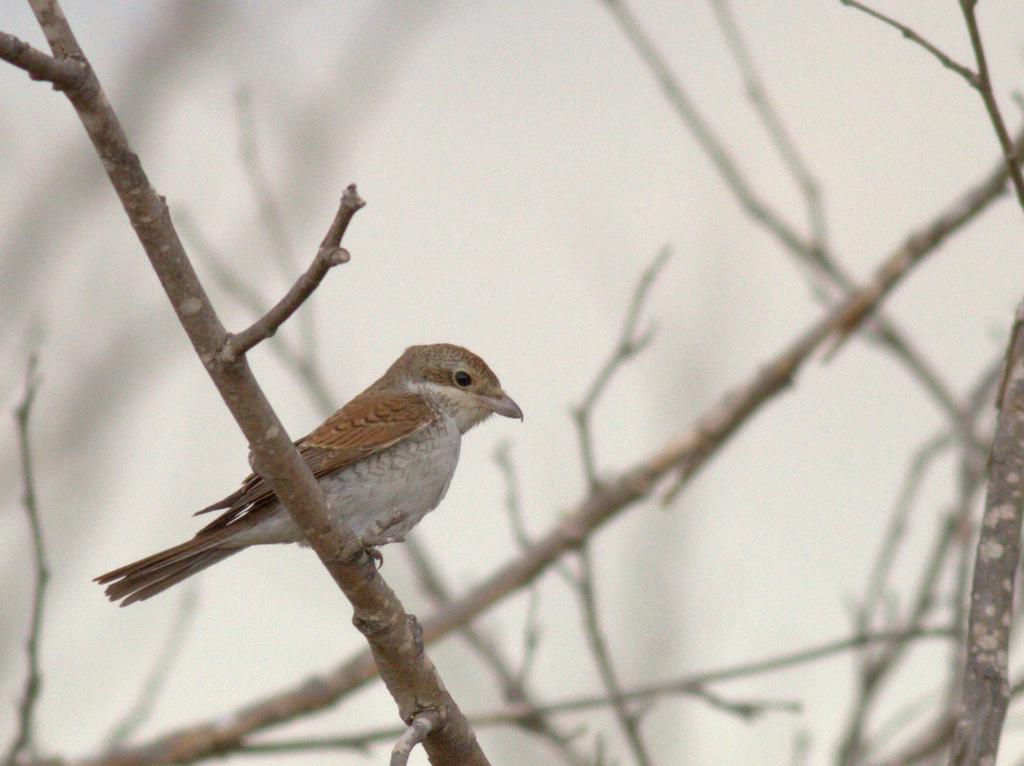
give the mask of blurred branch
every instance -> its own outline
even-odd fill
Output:
[[[980,86],[978,74],[967,67],[958,63],[911,28],[874,9],[854,0],[839,0],[842,4],[857,9],[891,27],[900,32],[903,37],[921,47],[937,59],[943,66],[959,75],[973,88],[978,89]]]
[[[798,651],[714,670],[685,675],[680,677],[623,691],[623,699],[632,702],[641,702],[665,696],[689,696],[746,720],[771,711],[795,713],[800,711],[800,704],[789,701],[770,700],[730,701],[708,690],[708,685],[792,668],[825,659],[878,642],[902,641],[926,638],[950,638],[953,632],[947,628],[913,632],[885,632],[864,634],[822,644]],[[547,715],[572,714],[609,706],[607,694],[577,696],[535,707],[524,704],[511,705],[498,710],[471,715],[470,719],[474,726],[518,725],[524,720],[539,713]],[[273,753],[307,750],[363,748],[370,744],[393,739],[402,731],[396,727],[340,737],[289,739],[258,742],[243,742],[238,748],[238,752]]]
[[[639,731],[639,717],[628,707],[608,650],[600,622],[594,590],[592,569],[588,544],[583,544],[578,551],[579,572],[576,578],[575,588],[581,607],[584,623],[584,631],[609,703],[629,746],[635,762],[641,766],[649,766],[653,763]]]
[[[623,0],[603,0],[621,29],[658,83],[665,98],[706,154],[742,208],[753,221],[767,230],[783,247],[822,276],[846,298],[857,289],[853,279],[845,273],[825,247],[824,239],[806,239],[758,194],[743,174],[722,140],[698,111],[664,57],[640,25]],[[878,311],[868,325],[869,333],[902,362],[954,424],[958,424],[956,401],[946,385],[932,367],[884,314]],[[764,92],[750,58],[730,15],[726,13],[723,26],[749,89],[751,83]],[[1002,162],[978,189],[985,189],[984,198],[978,202],[983,207],[1003,193],[1007,176],[1007,166]],[[1016,140],[1016,156],[1024,149],[1024,131]],[[771,117],[765,116],[763,107],[759,111],[769,130],[773,132]],[[974,439],[971,433],[962,430],[961,436],[966,442]]]
[[[871,627],[872,617],[882,599],[888,575],[894,564],[896,551],[905,531],[909,511],[924,472],[932,459],[953,442],[954,432],[941,433],[925,442],[913,458],[902,489],[892,512],[882,545],[873,567],[863,604],[856,617],[857,630],[864,631]],[[908,613],[901,627],[910,630],[920,626],[934,605],[938,588],[954,543],[969,523],[969,511],[983,476],[981,471],[959,470],[958,497],[953,510],[943,519],[930,553],[927,557]],[[865,650],[859,671],[856,694],[838,751],[837,762],[841,764],[861,764],[868,756],[865,731],[868,716],[885,680],[895,671],[908,648],[904,643],[881,645],[874,653]],[[990,368],[986,368],[979,381],[966,396],[962,407],[962,421],[974,431],[974,422],[987,398],[985,394],[994,383]],[[979,442],[960,444],[963,465],[977,465],[985,458]]]
[[[725,145],[702,116],[663,57],[623,0],[602,0],[637,53],[647,66],[670,105],[700,145],[745,212],[755,221],[766,229],[788,249],[811,261],[815,258],[815,246],[807,240],[766,201],[755,193]]]
[[[676,471],[678,479],[665,498],[670,501],[743,424],[788,386],[801,365],[838,332],[851,332],[864,321],[896,285],[954,232],[974,218],[992,197],[992,185],[1005,182],[1005,175],[987,178],[906,239],[880,266],[872,280],[805,330],[791,344],[740,387],[728,393],[691,426],[644,459],[587,494],[554,527],[509,562],[497,568],[489,577],[423,621],[423,639],[428,643],[464,625],[510,593],[530,583],[569,550],[575,549],[591,534],[620,513],[652,495],[665,477]],[[362,653],[341,664],[326,676],[253,702],[228,718],[187,727],[121,754],[118,760],[99,759],[105,763],[130,765],[162,762],[169,752],[182,759],[195,760],[231,747],[255,731],[326,707],[375,678],[376,670],[370,654]]]
[[[310,290],[300,281],[279,305],[234,343],[215,313],[174,229],[164,199],[153,189],[120,123],[65,18],[56,0],[30,0],[30,5],[53,53],[59,58],[75,58],[89,70],[81,85],[65,92],[89,136],[137,236],[199,358],[249,442],[255,463],[355,610],[354,621],[370,645],[380,673],[404,720],[427,708],[442,711],[446,724],[425,741],[430,758],[442,760],[457,752],[462,763],[482,765],[488,763],[472,731],[419,642],[414,625],[347,525],[329,521],[321,489],[297,452],[242,356],[244,350],[272,332]],[[353,189],[342,206],[315,261],[331,262],[338,259],[341,233],[357,208]]]
[[[262,162],[256,139],[256,121],[253,108],[251,91],[244,87],[238,89],[236,97],[239,131],[239,152],[244,170],[257,206],[259,220],[263,223],[270,245],[270,252],[274,255],[283,276],[288,279],[294,267],[294,249],[288,235],[284,216]],[[298,335],[302,348],[302,356],[310,366],[318,369],[318,352],[315,313],[307,310],[299,316],[300,330]]]
[[[50,574],[46,559],[35,485],[29,427],[32,408],[40,382],[37,372],[37,358],[34,353],[28,360],[25,373],[23,396],[14,413],[17,429],[23,488],[23,507],[30,527],[35,576],[29,634],[26,641],[27,671],[17,711],[17,728],[13,739],[4,756],[4,765],[11,766],[16,763],[23,751],[32,749],[34,716],[43,679],[39,667],[39,651],[44,613],[44,598]]]
[[[350,257],[348,252],[339,245],[353,215],[366,204],[359,196],[354,184],[348,187],[343,195],[337,212],[311,264],[281,300],[248,328],[227,338],[219,354],[220,360],[225,364],[232,364],[255,345],[272,336],[283,323],[312,295],[330,268],[348,262]]]
[[[872,619],[884,596],[889,575],[895,562],[899,546],[903,540],[908,524],[908,519],[918,492],[928,470],[936,458],[952,446],[953,438],[951,433],[947,430],[930,437],[915,452],[911,459],[897,498],[889,515],[889,522],[883,535],[881,547],[872,566],[863,600],[857,616],[857,626],[861,631],[871,628]]]
[[[960,0],[960,4],[970,38],[977,66],[977,89],[983,101],[1003,153],[1003,157],[1020,206],[1024,210],[1024,177],[1021,170],[1019,156],[1002,117],[993,89],[980,32],[975,13],[977,0]]]
[[[825,216],[820,186],[788,132],[782,118],[773,103],[755,65],[748,46],[734,17],[728,0],[710,0],[718,23],[740,71],[748,97],[790,174],[803,195],[812,234],[811,249],[824,253],[827,249],[827,233]]]
[[[651,288],[671,254],[671,249],[665,245],[641,275],[634,290],[618,341],[613,351],[595,377],[581,404],[573,408],[572,412],[577,430],[585,476],[591,489],[595,488],[599,482],[595,465],[592,436],[590,426],[593,409],[617,370],[645,348],[653,338],[654,326],[649,327],[644,333],[638,334],[639,317]]]
[[[252,93],[249,88],[243,87],[236,92],[236,102],[239,132],[239,155],[252,193],[257,204],[258,218],[263,224],[271,245],[270,251],[274,256],[283,276],[287,279],[293,267],[294,249],[288,236],[285,222],[271,184],[261,162],[256,140],[255,120],[252,103]]]
[[[959,715],[950,751],[949,764],[953,765],[995,762],[1003,723],[1010,698],[1008,671],[1009,632],[1012,621],[1014,587],[1020,556],[1020,540],[1024,503],[1020,485],[1024,477],[1024,365],[1024,305],[1023,301],[1017,310],[1007,349],[1002,380],[997,402],[999,413],[989,462],[987,494],[976,554],[968,620],[966,668],[956,711]]]
[[[147,722],[163,689],[183,645],[185,636],[194,618],[198,601],[197,590],[194,584],[185,588],[179,600],[178,606],[162,647],[152,664],[151,668],[142,685],[135,703],[131,707],[111,729],[102,746],[104,750],[113,750],[131,738],[137,730]]]
[[[670,255],[670,248],[664,247],[642,274],[633,292],[618,340],[611,354],[599,370],[581,404],[571,409],[577,429],[582,465],[591,492],[600,487],[594,456],[593,437],[590,427],[593,411],[615,373],[648,345],[653,336],[653,325],[640,335],[638,326],[641,312],[651,288]],[[641,766],[650,766],[652,761],[639,731],[639,716],[627,706],[605,639],[599,616],[588,542],[584,540],[577,551],[578,573],[567,577],[580,605],[585,636],[614,715],[625,737],[635,762]],[[508,478],[514,478],[508,462]]]

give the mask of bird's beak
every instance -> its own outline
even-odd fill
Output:
[[[477,395],[482,404],[495,413],[501,416],[523,420],[523,412],[513,399],[503,392],[498,396]]]

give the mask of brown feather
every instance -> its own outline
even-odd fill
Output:
[[[352,400],[312,432],[294,443],[315,477],[323,476],[390,447],[429,424],[435,415],[433,411],[420,396],[413,394],[392,394],[374,391],[372,387]],[[200,532],[223,528],[237,519],[243,510],[251,511],[261,504],[274,499],[273,492],[263,479],[251,473],[243,482],[242,487],[223,499],[195,513],[195,516],[221,509],[230,509]]]

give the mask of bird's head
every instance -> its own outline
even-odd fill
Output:
[[[462,434],[493,414],[522,420],[523,414],[520,408],[502,389],[499,379],[481,358],[463,347],[451,344],[432,344],[409,347],[387,372],[382,381],[425,396],[454,417]]]

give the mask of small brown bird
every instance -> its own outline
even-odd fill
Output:
[[[498,379],[485,362],[467,349],[449,343],[409,347],[383,376],[295,445],[323,488],[329,515],[348,524],[368,549],[400,540],[444,498],[458,462],[461,436],[493,413],[522,420],[522,410],[503,390]],[[226,510],[188,541],[97,577],[112,601],[122,600],[122,607],[148,598],[253,544],[302,542],[302,533],[264,480],[251,473],[234,493],[196,513]]]

